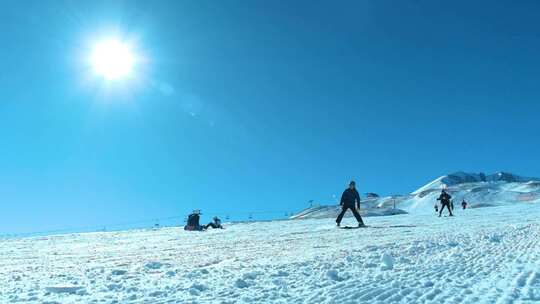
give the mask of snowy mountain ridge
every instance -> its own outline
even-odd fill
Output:
[[[422,213],[433,212],[433,207],[437,202],[441,189],[446,189],[453,197],[454,202],[460,202],[465,199],[471,208],[485,207],[521,203],[535,203],[540,202],[540,178],[524,177],[506,172],[498,172],[493,174],[457,172],[437,178],[409,194],[383,197],[369,197],[362,200],[360,213],[364,216],[373,216],[390,215],[406,213]],[[334,205],[310,207],[291,217],[293,219],[336,217],[340,210],[340,206]]]
[[[483,173],[468,173],[460,171],[454,173],[442,176],[429,183],[413,192],[411,194],[418,194],[427,190],[439,190],[453,186],[470,183],[491,182],[523,183],[530,182],[539,182],[540,178],[524,177],[502,171],[493,174],[487,175]]]

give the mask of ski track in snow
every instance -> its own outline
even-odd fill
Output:
[[[390,217],[366,218],[367,223],[374,226],[406,225],[415,227],[372,228],[345,230],[334,228],[333,219],[325,219],[236,224],[224,229],[205,232],[186,232],[179,228],[77,234],[5,240],[0,240],[0,303],[511,303],[540,303],[540,205],[514,205],[508,206],[455,211],[457,216],[439,218],[434,215],[402,215]],[[354,225],[353,219],[347,218],[343,224]]]

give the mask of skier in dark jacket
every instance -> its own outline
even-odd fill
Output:
[[[462,204],[461,202],[462,208],[464,211],[467,207],[467,203],[463,198]]]
[[[358,222],[358,227],[364,227],[365,225],[359,213],[360,205],[360,197],[355,187],[355,182],[351,181],[348,188],[343,192],[340,203],[342,207],[342,211],[338,216],[336,220],[337,226],[339,227],[343,217],[347,210],[350,209]]]
[[[445,206],[446,206],[449,212],[450,216],[453,216],[452,211],[451,205],[451,201],[450,201],[452,197],[443,189],[439,197],[437,200],[441,201],[441,207],[439,213],[439,217],[441,217],[443,211]]]
[[[216,215],[213,219],[213,222],[211,222],[205,226],[205,229],[209,229],[207,228],[212,227],[214,229],[224,229],[222,225],[221,226],[221,221]]]
[[[205,227],[200,225],[199,220],[200,222],[200,210],[194,210],[188,217],[187,223],[184,228],[184,230],[191,231],[200,231],[204,230]]]

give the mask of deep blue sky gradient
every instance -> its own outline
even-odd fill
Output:
[[[492,172],[503,170],[527,176],[540,176],[540,123],[540,1],[210,1],[3,1],[0,5],[0,201],[0,232],[22,232],[94,225],[187,214],[191,209],[234,214],[247,211],[296,211],[306,207],[308,199],[330,204],[352,178],[357,180],[360,191],[390,194],[410,192],[441,175],[459,170]],[[132,40],[146,60],[138,66],[134,79],[116,83],[104,83],[90,74],[85,63],[90,43],[108,35]]]

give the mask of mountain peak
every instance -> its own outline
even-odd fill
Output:
[[[442,176],[429,183],[415,191],[411,194],[417,194],[429,190],[438,190],[444,188],[467,183],[490,182],[505,182],[512,183],[519,182],[540,181],[540,179],[536,178],[524,177],[507,172],[501,171],[488,175],[481,172],[479,173],[470,173],[459,171],[446,175]]]

